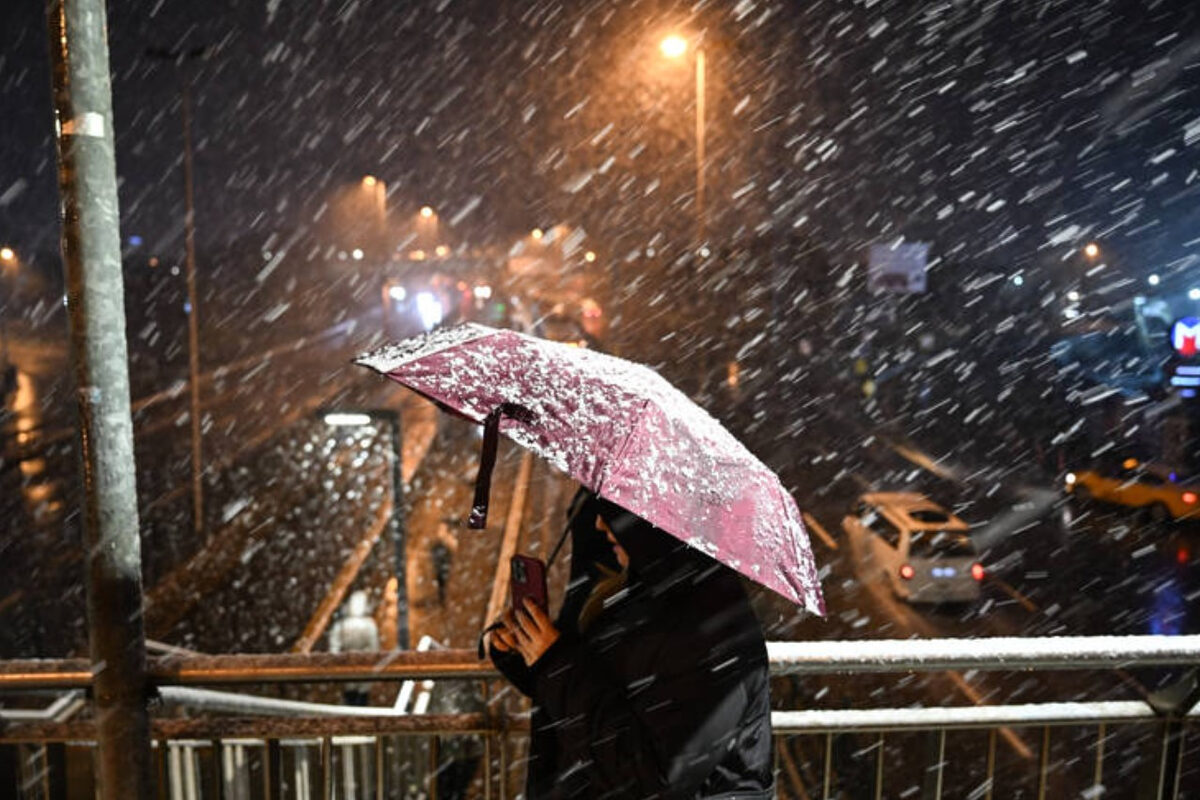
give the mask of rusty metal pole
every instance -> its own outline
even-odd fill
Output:
[[[192,503],[194,531],[198,542],[203,541],[204,531],[203,493],[202,429],[199,381],[199,314],[195,275],[196,271],[194,203],[193,153],[191,127],[191,102],[190,89],[186,83],[181,87],[181,111],[184,145],[186,276],[188,303],[189,378],[190,394],[190,413],[192,449]]]
[[[62,218],[62,249],[68,301],[70,349],[76,384],[83,494],[82,519],[87,561],[87,600],[90,658],[94,672],[93,699],[99,749],[99,786],[104,800],[150,800],[154,793],[148,709],[139,534],[131,420],[110,79],[104,0],[47,0],[47,11]]]

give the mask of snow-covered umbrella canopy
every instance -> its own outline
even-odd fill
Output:
[[[795,503],[774,474],[711,416],[648,367],[612,356],[510,331],[469,324],[392,344],[360,356],[356,361],[481,424],[495,413],[500,432],[542,457],[580,483],[788,599],[818,614],[825,611],[810,543]]]

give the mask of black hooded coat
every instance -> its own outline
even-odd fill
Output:
[[[772,761],[767,654],[761,630],[736,573],[621,508],[582,492],[573,506],[571,576],[557,624],[561,637],[529,668],[517,654],[491,650],[493,662],[516,687],[533,700],[527,791],[528,800],[555,798],[768,798],[772,796]],[[591,615],[581,631],[580,615],[605,568],[616,568],[610,545],[593,525],[599,513],[630,557],[627,583],[604,600],[603,610]]]

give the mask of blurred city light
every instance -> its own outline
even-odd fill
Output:
[[[433,217],[435,212],[432,207],[426,205],[421,208],[419,213],[422,218],[428,219]]]
[[[544,236],[544,231],[540,228],[534,228],[531,232],[531,237],[535,240],[540,241]]]
[[[438,245],[435,249],[436,255],[440,257],[444,257],[449,254],[449,249],[447,245]]]
[[[687,42],[683,37],[676,35],[671,35],[664,38],[660,44],[660,49],[664,56],[671,58],[678,58],[683,56],[687,50]]]
[[[362,184],[366,187],[370,188],[375,186],[378,180],[372,175],[367,174],[362,179]]]
[[[418,316],[426,330],[431,330],[442,321],[444,312],[443,306],[432,292],[420,292],[415,299]]]
[[[474,288],[473,293],[476,298],[483,300],[489,299],[492,295],[492,288],[487,285],[481,285]]]
[[[1024,281],[1023,277],[1019,274],[1012,276],[1012,281],[1014,285],[1019,286],[1023,285]]]
[[[403,286],[397,285],[393,285],[388,288],[388,294],[391,299],[398,302],[401,302],[405,300],[407,296],[407,291]]]
[[[585,252],[584,256],[584,260],[589,263],[595,262],[597,256],[595,252],[589,250]]]
[[[1194,300],[1200,300],[1200,288],[1191,288],[1188,293],[1189,299]]]
[[[1152,286],[1157,286],[1160,281],[1160,277],[1156,274],[1151,274],[1148,278],[1148,283]]]
[[[1072,302],[1077,302],[1080,298],[1080,294],[1077,290],[1072,290],[1067,293],[1067,299]]]
[[[360,248],[355,248],[351,253],[353,260],[362,260],[364,256],[364,251]]]
[[[324,415],[324,420],[327,424],[335,426],[360,426],[370,424],[372,420],[370,415],[363,413],[331,412]]]
[[[1100,249],[1096,243],[1089,243],[1084,247],[1084,252],[1087,257],[1091,259],[1094,259],[1098,257],[1100,253]]]
[[[14,261],[16,257],[15,251],[10,247],[4,246],[6,247],[0,248],[0,260],[8,262]]]

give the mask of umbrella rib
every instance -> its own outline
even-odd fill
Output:
[[[642,401],[637,413],[637,418],[631,426],[620,446],[607,461],[601,475],[600,485],[595,487],[595,493],[601,494],[609,476],[611,466],[621,461],[632,443],[634,435],[642,429],[646,414],[646,410],[653,404],[647,399]]]

